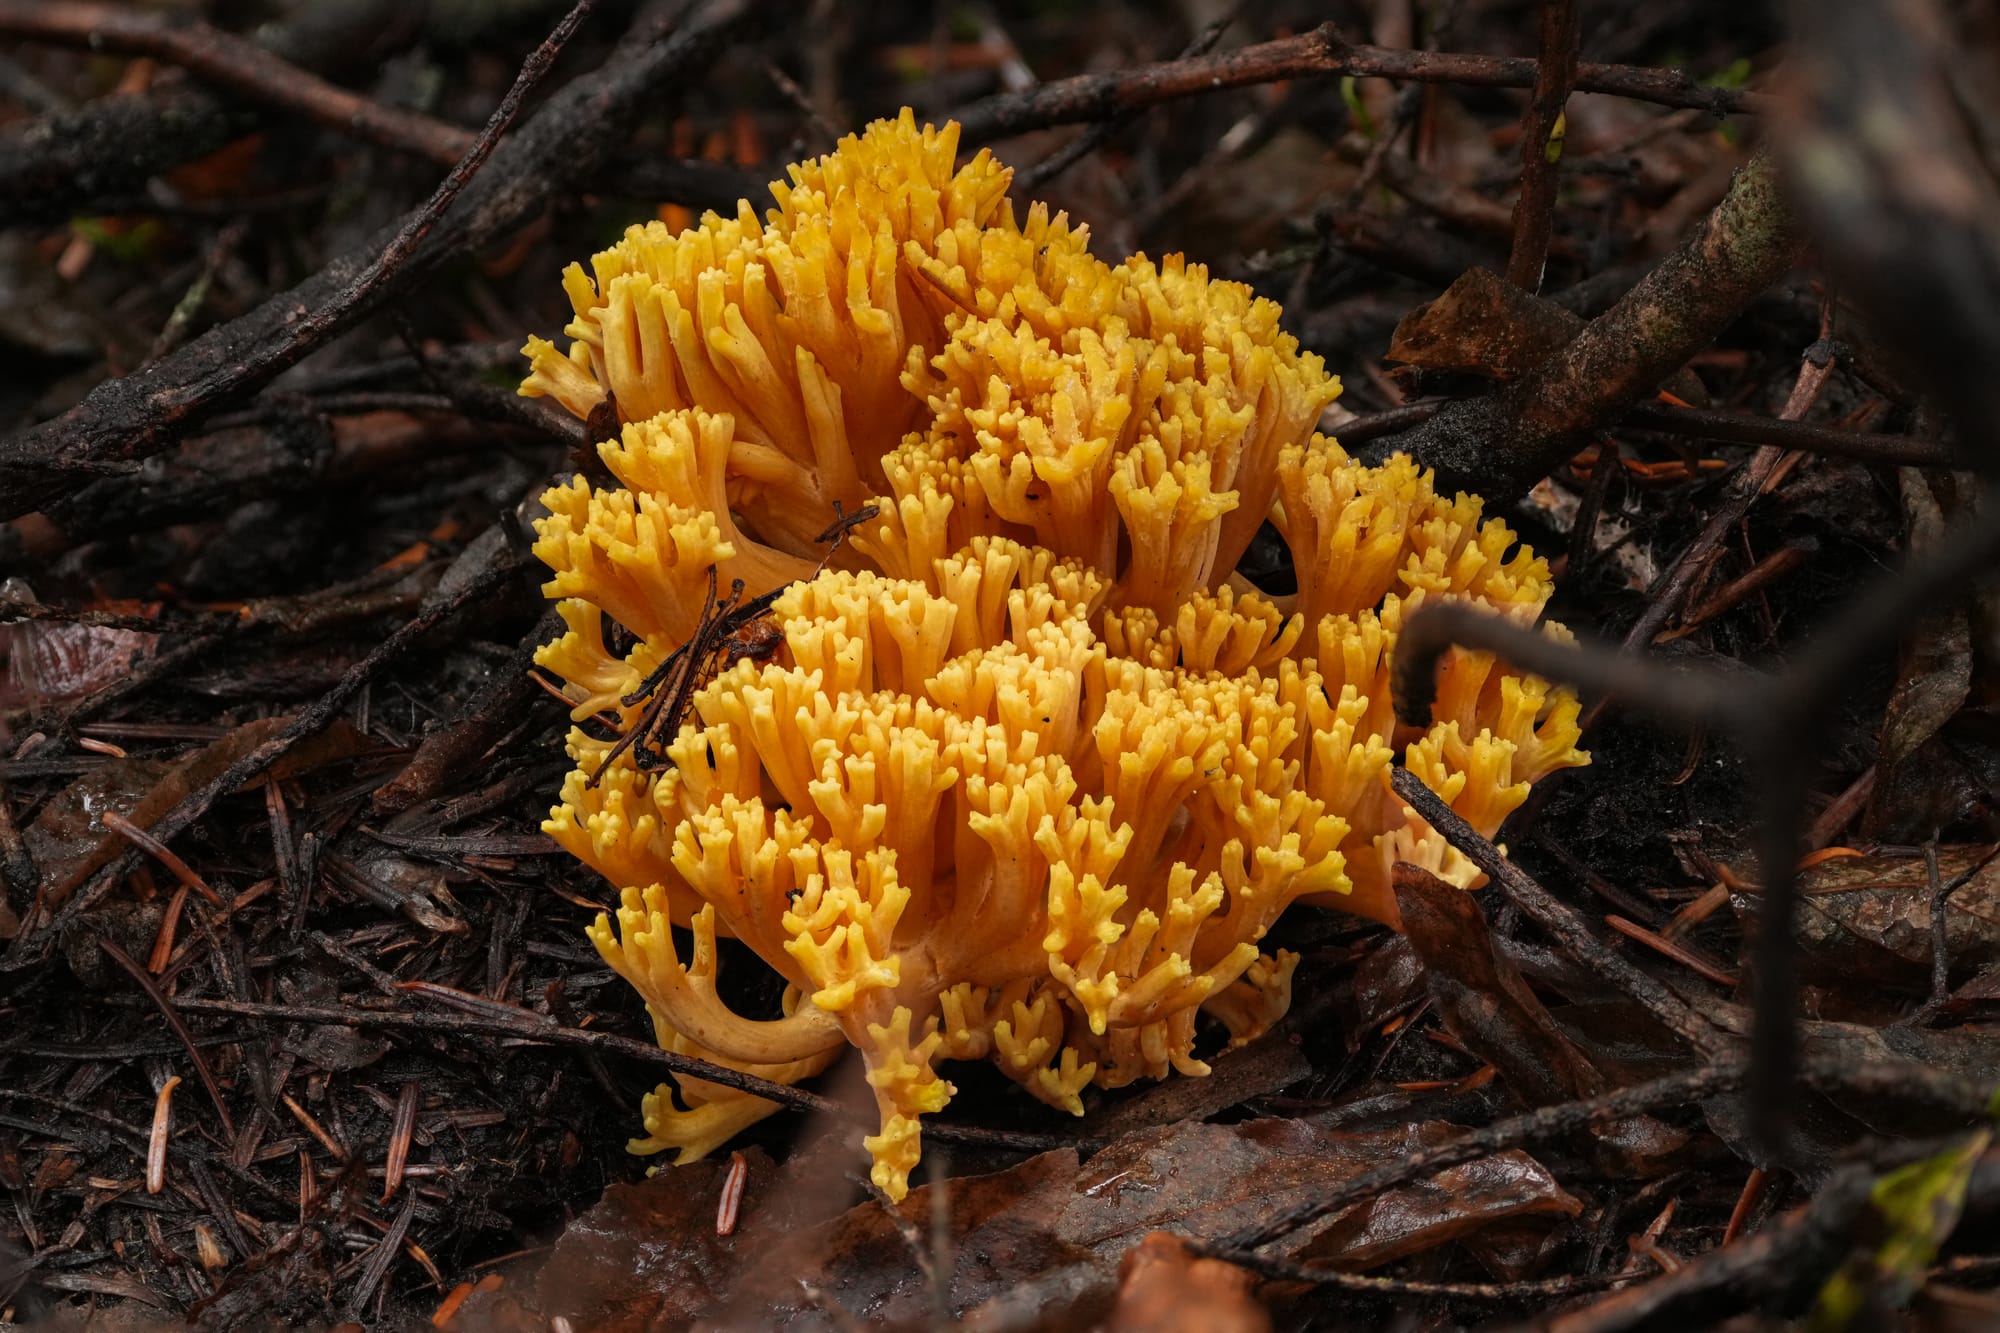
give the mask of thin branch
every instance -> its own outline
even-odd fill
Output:
[[[1749,463],[1734,476],[1725,498],[1656,586],[1648,605],[1623,640],[1626,652],[1638,651],[1649,645],[1692,594],[1698,575],[1707,565],[1709,556],[1730,529],[1742,520],[1775,473],[1785,452],[1774,440],[1765,439]],[[1815,360],[1810,348],[1778,422],[1760,423],[1781,428],[1797,423],[1817,399],[1833,370],[1831,357]]]
[[[1637,1287],[1628,1287],[1590,1305],[1553,1315],[1535,1324],[1546,1333],[1625,1333],[1642,1329],[1712,1327],[1749,1306],[1782,1303],[1786,1295],[1802,1296],[1820,1285],[1853,1246],[1857,1229],[1869,1209],[1875,1174],[1858,1164],[1838,1171],[1805,1206],[1781,1220]]]
[[[1453,644],[1492,652],[1522,670],[1614,697],[1692,729],[1707,727],[1732,736],[1759,773],[1758,865],[1763,899],[1753,953],[1751,1126],[1766,1154],[1782,1164],[1795,1151],[1789,1137],[1799,1058],[1796,916],[1797,858],[1805,822],[1805,799],[1822,713],[1856,677],[1862,664],[1929,607],[1991,571],[2000,556],[2000,525],[1984,521],[1977,496],[1970,511],[1941,541],[1865,592],[1810,640],[1781,675],[1730,675],[1667,667],[1651,660],[1598,647],[1557,643],[1542,634],[1460,604],[1428,604],[1412,617],[1397,641],[1391,687],[1400,721],[1428,724],[1437,663]],[[1398,793],[1506,888],[1517,872],[1405,769],[1391,775]]]
[[[1395,644],[1391,690],[1397,717],[1406,725],[1429,727],[1436,693],[1435,670],[1444,655],[1454,647],[1491,652],[1515,668],[1572,687],[1583,693],[1624,702],[1643,712],[1694,729],[1754,711],[1744,700],[1750,687],[1740,679],[1675,666],[1581,642],[1566,643],[1466,603],[1428,603],[1407,621]]]
[[[1657,402],[1635,404],[1625,419],[1627,425],[1728,442],[1775,446],[1779,448],[1840,456],[1880,465],[1928,468],[1954,468],[1963,465],[1965,455],[1951,444],[1916,437],[1857,431],[1839,427],[1724,410],[1681,407]]]
[[[1532,95],[1522,117],[1520,151],[1522,168],[1519,192],[1513,213],[1513,237],[1506,277],[1514,286],[1533,293],[1540,287],[1552,233],[1562,142],[1557,133],[1576,74],[1580,35],[1576,0],[1540,0],[1540,53]]]
[[[1410,769],[1399,766],[1390,771],[1394,790],[1420,817],[1489,876],[1510,902],[1551,936],[1574,959],[1626,993],[1658,1021],[1699,1052],[1714,1052],[1726,1044],[1722,1034],[1674,992],[1597,938],[1574,911],[1563,904],[1460,817]]]
[[[471,132],[424,115],[371,101],[292,64],[252,41],[183,16],[108,3],[88,3],[83,0],[0,0],[0,35],[79,48],[96,53],[153,57],[186,69],[211,84],[259,101],[293,110],[325,128],[450,164],[465,155],[476,139]]]
[[[1240,1249],[1230,1250],[1190,1243],[1190,1251],[1203,1257],[1225,1261],[1275,1280],[1307,1283],[1340,1291],[1392,1299],[1418,1300],[1436,1298],[1455,1301],[1498,1304],[1541,1303],[1593,1292],[1616,1289],[1641,1280],[1643,1273],[1598,1273],[1501,1283],[1447,1282],[1395,1278],[1299,1264]]]
[[[1684,437],[1745,444],[1768,445],[1804,452],[1850,458],[1870,464],[1927,468],[1953,468],[1961,465],[1965,456],[1954,444],[1911,436],[1859,431],[1832,425],[1783,420],[1740,411],[1685,408],[1661,402],[1643,402],[1607,425],[1641,428]],[[1361,416],[1338,428],[1336,434],[1343,445],[1356,445],[1401,436],[1437,416],[1448,404],[1448,400],[1425,400]]]
[[[378,256],[338,292],[331,301],[312,309],[295,327],[295,337],[310,346],[320,345],[364,306],[373,304],[371,298],[410,258],[490,157],[501,136],[511,126],[528,94],[536,87],[595,6],[596,0],[579,0],[527,60],[476,140],[465,152],[423,206],[408,217]]]
[[[1331,22],[1309,33],[1210,55],[1058,80],[1017,93],[997,95],[964,108],[958,115],[968,141],[986,140],[1060,124],[1101,120],[1120,112],[1228,89],[1300,78],[1369,77],[1474,86],[1532,88],[1538,65],[1536,59],[1408,50],[1347,43]],[[1717,116],[1735,113],[1767,114],[1776,99],[1763,93],[1704,86],[1687,71],[1585,63],[1577,66],[1574,88],[1672,106],[1703,109]]]
[[[199,1078],[214,1104],[226,1138],[234,1138],[234,1123],[220,1088],[207,1062],[187,1025],[153,977],[108,936],[99,936],[97,942],[104,953],[129,975],[161,1012],[185,1049]]]
[[[298,1005],[217,999],[175,998],[168,1003],[182,1014],[207,1013],[262,1020],[455,1036],[483,1035],[620,1057],[744,1091],[791,1108],[851,1118],[856,1112],[847,1104],[803,1088],[777,1083],[724,1066],[662,1049],[650,1040],[641,1041],[599,1029],[572,1027],[526,1009],[496,1004],[483,1007],[480,1013],[446,1013]],[[1102,1146],[1098,1140],[1062,1135],[1046,1135],[927,1121],[923,1127],[926,1137],[1025,1152]]]
[[[1128,110],[1095,124],[1023,173],[1016,186],[1023,193],[1033,192],[1105,144],[1136,117],[1137,110]],[[1248,1],[1236,0],[1224,14],[1209,24],[1182,49],[1177,59],[1184,60],[1204,55],[1212,49]]]

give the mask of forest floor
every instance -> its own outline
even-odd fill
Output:
[[[1764,4],[1209,3],[595,6],[440,216],[421,213],[567,10],[547,2],[0,4],[0,721],[0,1319],[52,1327],[787,1327],[1440,1328],[1545,1319],[1568,1331],[1786,1320],[1818,1305],[1821,1327],[1987,1327],[2000,1318],[2000,1160],[1978,1128],[2000,1066],[2000,722],[1993,589],[1873,623],[1783,748],[1689,719],[1671,700],[1591,711],[1588,766],[1548,779],[1500,835],[1520,875],[1483,890],[1480,933],[1443,940],[1298,908],[1271,939],[1303,955],[1286,1024],[1193,1078],[1089,1094],[1085,1119],[1055,1114],[985,1067],[953,1067],[957,1101],[927,1123],[926,1186],[891,1211],[856,1172],[860,1071],[843,1065],[714,1159],[658,1172],[624,1148],[663,1069],[642,1007],[582,935],[613,892],[539,830],[565,772],[566,710],[527,669],[551,630],[527,526],[539,492],[574,466],[583,428],[516,396],[523,341],[569,319],[558,275],[636,222],[763,206],[783,167],[908,104],[1017,168],[1013,194],[1069,210],[1104,257],[1178,252],[1283,303],[1287,327],[1347,384],[1323,428],[1370,458],[1398,448],[1493,487],[1489,506],[1557,569],[1551,620],[1747,693],[1913,553],[1950,552],[1980,499],[1949,453],[1959,401],[1911,368],[1910,313],[1857,311],[1808,223],[1728,212],[1758,178],[1793,40]],[[1798,869],[1790,1139],[1772,1150],[1757,1098],[1759,839],[1777,818]],[[1530,440],[1510,417],[1472,466],[1447,428],[1467,403],[1519,413],[1521,384],[1564,420]],[[1522,167],[1563,20],[1578,51],[1555,160]],[[1695,317],[1619,332],[1620,304],[1650,272],[1672,274]],[[1647,381],[1614,392],[1558,353],[1588,321]],[[1144,1237],[1163,1230],[1208,1246],[1211,1260]]]

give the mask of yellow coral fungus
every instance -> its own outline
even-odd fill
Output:
[[[617,488],[553,488],[538,544],[567,632],[539,655],[574,701],[573,772],[546,829],[622,894],[589,938],[645,999],[663,1046],[786,1083],[816,1074],[847,1044],[863,1051],[882,1129],[866,1140],[880,1187],[899,1198],[919,1157],[921,1120],[952,1097],[940,1061],[988,1059],[1042,1102],[1080,1114],[1084,1087],[1205,1070],[1202,1013],[1237,1044],[1270,1028],[1288,1006],[1296,957],[1260,948],[1276,918],[1301,898],[1396,923],[1389,867],[1406,859],[1470,888],[1479,874],[1395,797],[1386,779],[1398,751],[1462,815],[1489,835],[1546,772],[1580,762],[1575,700],[1473,653],[1447,659],[1431,729],[1398,728],[1389,701],[1388,663],[1403,617],[1426,599],[1467,599],[1533,624],[1550,593],[1549,570],[1469,496],[1443,497],[1407,458],[1364,467],[1313,428],[1340,384],[1280,326],[1278,307],[1177,257],[1109,266],[1088,253],[1086,232],[1036,206],[1017,223],[1005,170],[983,153],[957,166],[957,127],[919,129],[908,112],[793,170],[761,222],[747,206],[677,235],[649,225],[564,277],[575,313],[568,352],[535,338],[523,394],[548,394],[579,416],[613,394],[624,431],[601,449]],[[699,1155],[776,1107],[749,1094],[686,1078],[648,1097],[637,1151]],[[788,984],[778,1010],[753,1019],[728,1007],[715,988],[719,937],[737,940]],[[646,715],[646,682],[679,653],[701,655],[680,731],[617,748]],[[716,584],[768,599],[771,634],[756,654],[711,641]],[[1297,592],[1261,593],[1235,567],[1266,522],[1289,548]],[[831,567],[813,574],[835,506],[875,506]]]

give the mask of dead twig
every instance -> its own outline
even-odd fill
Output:
[[[1533,88],[1539,64],[1535,59],[1410,50],[1348,43],[1330,22],[1309,33],[1225,52],[1054,81],[1021,92],[993,96],[957,113],[968,141],[975,142],[1065,123],[1101,120],[1119,112],[1228,89],[1300,78],[1360,77],[1490,87]],[[1776,100],[1763,93],[1705,86],[1686,71],[1585,63],[1576,66],[1575,90],[1606,93],[1670,106],[1696,108],[1717,115],[1770,112]]]
[[[318,346],[349,321],[352,313],[371,303],[371,297],[397,274],[488,160],[501,137],[512,124],[525,99],[537,85],[592,10],[597,0],[579,0],[529,57],[476,140],[466,150],[428,200],[404,221],[387,245],[328,301],[311,309],[294,327],[294,336],[308,347]]]
[[[1925,468],[1957,467],[1964,456],[1952,444],[1916,437],[1852,430],[1839,426],[1771,418],[1741,411],[1687,408],[1659,402],[1636,403],[1610,425],[1642,428],[1672,435],[1732,443],[1774,445],[1781,449],[1851,458],[1864,463]],[[1342,444],[1355,445],[1388,439],[1399,449],[1407,447],[1399,437],[1437,416],[1448,404],[1443,400],[1426,400],[1359,416],[1336,431]]]
[[[1401,442],[1420,463],[1437,469],[1441,488],[1469,490],[1492,498],[1513,496],[1566,458],[1590,435],[1633,406],[1714,337],[1790,267],[1802,243],[1802,233],[1780,195],[1775,165],[1761,153],[1740,170],[1729,192],[1701,228],[1577,336],[1497,394],[1450,403]]]
[[[1520,159],[1522,165],[1519,192],[1513,212],[1513,237],[1506,277],[1510,283],[1528,292],[1539,290],[1552,233],[1562,145],[1561,129],[1565,105],[1576,76],[1580,34],[1576,0],[1542,0],[1540,7],[1540,52],[1533,91],[1521,121]]]
[[[1617,1333],[1644,1328],[1705,1326],[1744,1309],[1746,1305],[1785,1304],[1788,1296],[1802,1297],[1819,1285],[1845,1256],[1854,1240],[1854,1230],[1868,1210],[1876,1174],[1862,1166],[1840,1170],[1806,1206],[1776,1223],[1639,1286],[1630,1287],[1580,1309],[1539,1320],[1532,1326],[1544,1333]]]
[[[198,1076],[216,1109],[226,1137],[234,1137],[234,1123],[215,1077],[188,1027],[177,1011],[174,1004],[147,972],[110,938],[101,936],[97,942],[104,953],[133,979],[161,1012],[189,1055]]]
[[[261,102],[293,110],[320,126],[389,147],[407,150],[448,165],[465,155],[476,140],[471,132],[424,115],[372,101],[319,77],[253,42],[183,15],[82,0],[0,0],[0,34],[116,55],[150,56],[184,68],[207,82]]]
[[[1634,965],[1591,933],[1581,917],[1557,899],[1472,828],[1410,770],[1399,766],[1390,773],[1394,789],[1430,826],[1483,870],[1522,913],[1539,926],[1572,958],[1612,983],[1646,1009],[1654,1018],[1697,1051],[1712,1052],[1722,1049],[1726,1041],[1695,1009],[1660,982]]]
[[[551,609],[522,641],[512,656],[494,671],[491,679],[464,704],[449,722],[424,738],[401,773],[373,794],[370,805],[379,813],[397,812],[428,798],[518,723],[538,692],[531,673],[535,651],[554,637],[561,621]]]
[[[1785,452],[1775,440],[1764,440],[1756,454],[1735,476],[1723,501],[1709,517],[1698,536],[1685,548],[1654,589],[1646,608],[1625,636],[1624,647],[1628,653],[1648,646],[1691,596],[1714,550],[1731,529],[1741,521],[1775,475]],[[1834,363],[1822,340],[1807,350],[1802,367],[1778,421],[1770,424],[1780,427],[1800,421],[1817,400],[1831,374]]]
[[[418,1013],[396,1010],[321,1007],[228,1000],[179,999],[168,1002],[180,1012],[221,1014],[251,1019],[455,1035],[479,1034],[503,1037],[541,1045],[567,1046],[621,1057],[747,1092],[795,1109],[849,1117],[860,1112],[810,1090],[765,1080],[728,1067],[666,1051],[650,1040],[640,1041],[593,1028],[574,1028],[514,1006],[489,1006],[476,1013]],[[927,1138],[1033,1153],[1068,1147],[1083,1149],[1100,1146],[1098,1140],[1080,1136],[1044,1135],[932,1121],[923,1127]]]
[[[1105,145],[1138,115],[1137,110],[1126,110],[1095,124],[1023,173],[1017,184],[1023,194],[1030,194],[1065,172],[1068,168]],[[1182,49],[1176,59],[1183,60],[1206,55],[1239,15],[1247,0],[1237,0],[1222,16],[1209,24]]]

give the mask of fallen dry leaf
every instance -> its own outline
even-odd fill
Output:
[[[1272,1322],[1252,1293],[1255,1275],[1224,1261],[1193,1256],[1182,1239],[1168,1232],[1154,1232],[1131,1249],[1120,1263],[1118,1299],[1104,1333],[1268,1333]]]
[[[23,833],[24,842],[43,874],[42,901],[46,910],[60,906],[79,884],[133,844],[101,823],[101,815],[110,810],[144,830],[191,791],[199,788],[283,728],[291,719],[280,715],[247,723],[201,748],[172,761],[137,758],[116,761],[83,774],[49,801]],[[279,779],[360,752],[371,743],[343,720],[295,746],[267,772]]]
[[[1460,1128],[1434,1120],[1356,1134],[1322,1129],[1307,1120],[1262,1119],[1233,1125],[1185,1124],[1129,1136],[1096,1155],[1077,1179],[1056,1228],[1060,1238],[1114,1258],[1147,1231],[1169,1229],[1193,1239],[1211,1241],[1251,1228],[1357,1174],[1459,1135]],[[1288,1255],[1362,1270],[1433,1248],[1501,1218],[1544,1213],[1578,1214],[1582,1207],[1528,1154],[1513,1150],[1453,1168],[1319,1220],[1287,1239]]]
[[[1088,1327],[1109,1317],[1118,1298],[1120,1261],[1155,1231],[1208,1241],[1262,1221],[1367,1169],[1457,1136],[1458,1127],[1435,1120],[1365,1133],[1340,1133],[1300,1120],[1263,1119],[1233,1125],[1179,1124],[1128,1134],[1081,1167],[1073,1149],[1043,1153],[1004,1171],[921,1186],[892,1211],[870,1199],[827,1219],[823,1210],[849,1197],[808,1148],[780,1169],[752,1150],[735,1234],[716,1236],[713,1219],[729,1163],[717,1158],[659,1172],[644,1183],[612,1187],[600,1204],[577,1219],[536,1271],[511,1276],[500,1290],[473,1294],[460,1309],[455,1328],[528,1328],[557,1317],[594,1330],[673,1328],[829,1329],[845,1318],[878,1329],[929,1330],[938,1312],[926,1265],[936,1268],[946,1314],[983,1333]],[[1511,1150],[1448,1170],[1320,1220],[1276,1247],[1284,1255],[1356,1269],[1375,1267],[1515,1219],[1508,1237],[1517,1247],[1531,1222],[1574,1216],[1583,1208],[1531,1156]]]
[[[1470,894],[1413,865],[1398,862],[1392,873],[1396,899],[1411,946],[1426,965],[1428,995],[1445,1028],[1476,1056],[1494,1065],[1504,1083],[1531,1108],[1592,1096],[1604,1089],[1603,1077],[1561,1031],[1513,964],[1497,951],[1478,902]]]
[[[1835,985],[1866,981],[1919,987],[1928,979],[1931,953],[1931,897],[1925,860],[1921,854],[1878,854],[1825,860],[1805,870],[1800,878],[1799,937],[1807,976]],[[2000,860],[1993,847],[1963,846],[1939,849],[1939,873],[1945,883],[1970,875],[1946,900],[1946,942],[1954,968],[1964,971],[2000,964]],[[1740,915],[1754,914],[1761,900],[1756,894],[1733,894],[1731,902]]]

